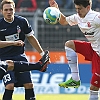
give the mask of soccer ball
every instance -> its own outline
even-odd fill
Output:
[[[45,9],[43,13],[43,17],[46,23],[49,24],[57,24],[60,18],[60,12],[57,8],[53,7],[49,7]]]

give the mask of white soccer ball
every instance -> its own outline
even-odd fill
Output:
[[[46,23],[51,24],[57,24],[60,18],[60,12],[57,8],[53,7],[49,7],[45,9],[43,13],[43,17]]]

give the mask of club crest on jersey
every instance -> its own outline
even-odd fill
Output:
[[[91,26],[90,22],[87,22],[88,27],[92,27]]]
[[[100,15],[97,17],[100,18]]]
[[[17,25],[17,33],[20,33],[21,31],[21,29],[19,25]]]

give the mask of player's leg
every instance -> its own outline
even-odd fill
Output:
[[[43,72],[44,70],[45,72],[48,64],[49,58],[49,51],[46,51],[42,58],[40,59],[38,63],[30,63],[22,61],[14,61],[14,62],[11,60],[4,61],[0,61],[0,79],[2,79],[6,71],[13,70],[19,72],[29,71],[34,70],[38,70]]]
[[[25,76],[27,76],[26,79],[24,79],[25,82],[22,83],[24,84],[25,92],[25,100],[36,100],[36,97],[33,84],[31,81],[31,79],[30,75],[27,75]],[[31,74],[28,72],[24,72],[24,77],[26,73],[27,74]],[[23,78],[22,76],[22,82],[23,80]],[[30,79],[30,80],[29,81],[29,79]]]
[[[33,84],[31,80],[31,74],[28,70],[27,72],[19,73],[20,72],[15,72],[15,76],[17,79],[17,84],[16,82],[15,87],[19,87],[23,86],[25,89],[25,100],[36,100],[35,91],[34,93],[34,88]]]
[[[17,82],[15,81],[14,72],[13,71],[9,71],[7,72],[6,72],[3,78],[3,82],[5,86],[5,89],[2,100],[12,100],[12,98],[14,87],[14,82]]]
[[[78,66],[78,60],[77,55],[75,51],[75,49],[74,42],[72,41],[67,41],[65,44],[66,58],[67,56],[69,66],[71,70],[71,74],[72,76],[68,81],[60,83],[59,86],[64,87],[76,87],[76,88],[80,86],[80,80]]]
[[[2,100],[12,100],[13,90],[5,89],[5,92],[4,92]]]
[[[100,81],[100,77],[98,75],[94,74],[93,74],[91,82],[90,91],[89,100],[99,100],[99,95]]]
[[[1,61],[0,59],[0,79],[1,81],[3,77],[7,70],[8,66],[6,62],[5,61]]]
[[[35,96],[34,88],[30,88],[32,89],[25,89],[25,100],[36,100],[36,94]]]
[[[100,56],[98,56],[98,55],[94,50],[92,58],[92,75],[91,82],[90,91],[89,100],[99,100],[99,95],[100,81]]]
[[[39,61],[40,62],[34,63],[30,63],[22,61],[14,61],[14,69],[12,70],[19,72],[21,72],[33,70],[38,70],[42,72],[46,71],[47,66],[49,62],[49,57],[50,59],[49,55],[49,51],[46,51],[45,53]]]
[[[89,100],[99,100],[99,88],[96,87],[91,85],[92,88],[95,88],[95,90],[93,89],[94,90],[90,90]]]
[[[13,70],[19,72],[19,71],[22,72],[24,71],[35,70],[45,71],[47,67],[47,63],[49,60],[49,53],[47,50],[41,59],[40,59],[38,63],[34,64],[35,63],[28,63],[23,61],[19,62],[15,61],[13,65],[13,61],[6,61],[8,62],[8,70]],[[25,82],[23,83],[25,87],[25,99],[28,100],[35,100],[35,95],[33,87],[31,87],[31,83],[32,84],[30,80],[30,75],[29,74],[31,73],[28,72],[23,73],[21,74],[20,72],[21,75],[20,78],[24,80],[23,81],[25,80]],[[10,83],[8,81],[11,79],[7,79],[11,77],[11,75],[9,74],[5,74],[7,75],[4,75],[3,79],[5,84],[7,84],[6,86],[6,88],[3,96],[3,100],[11,100],[12,98],[13,89],[14,85],[12,87],[12,84],[8,84],[6,83]],[[4,64],[3,60],[1,66],[4,66],[3,62]],[[9,68],[9,64],[10,62],[10,67]],[[7,66],[7,64],[4,65]],[[14,69],[12,69],[13,66]],[[25,75],[23,76],[22,74],[23,74]],[[26,78],[28,79],[23,79]],[[7,70],[6,68],[5,70]],[[18,70],[19,68],[20,70]],[[26,74],[28,73],[28,75]],[[23,77],[21,77],[22,75]],[[12,79],[14,79],[13,77]],[[19,82],[21,82],[20,80]],[[12,83],[14,83],[13,81]],[[12,65],[11,63],[12,62]]]
[[[71,69],[72,78],[69,80],[63,83],[59,84],[60,86],[65,87],[78,87],[80,85],[80,81],[77,80],[79,80],[78,65],[77,58],[77,54],[74,53],[76,52],[82,54],[85,58],[87,60],[92,61],[93,52],[94,52],[92,48],[90,43],[88,42],[76,40],[72,40],[74,41],[70,41],[69,43],[67,42],[65,46],[66,46],[65,50],[66,48],[66,56],[68,59],[68,63]]]

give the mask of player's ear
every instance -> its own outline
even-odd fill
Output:
[[[1,15],[2,13],[2,8],[0,11]]]
[[[14,9],[14,15],[15,13],[15,7]]]
[[[91,6],[89,5],[88,5],[87,8],[89,11]]]

